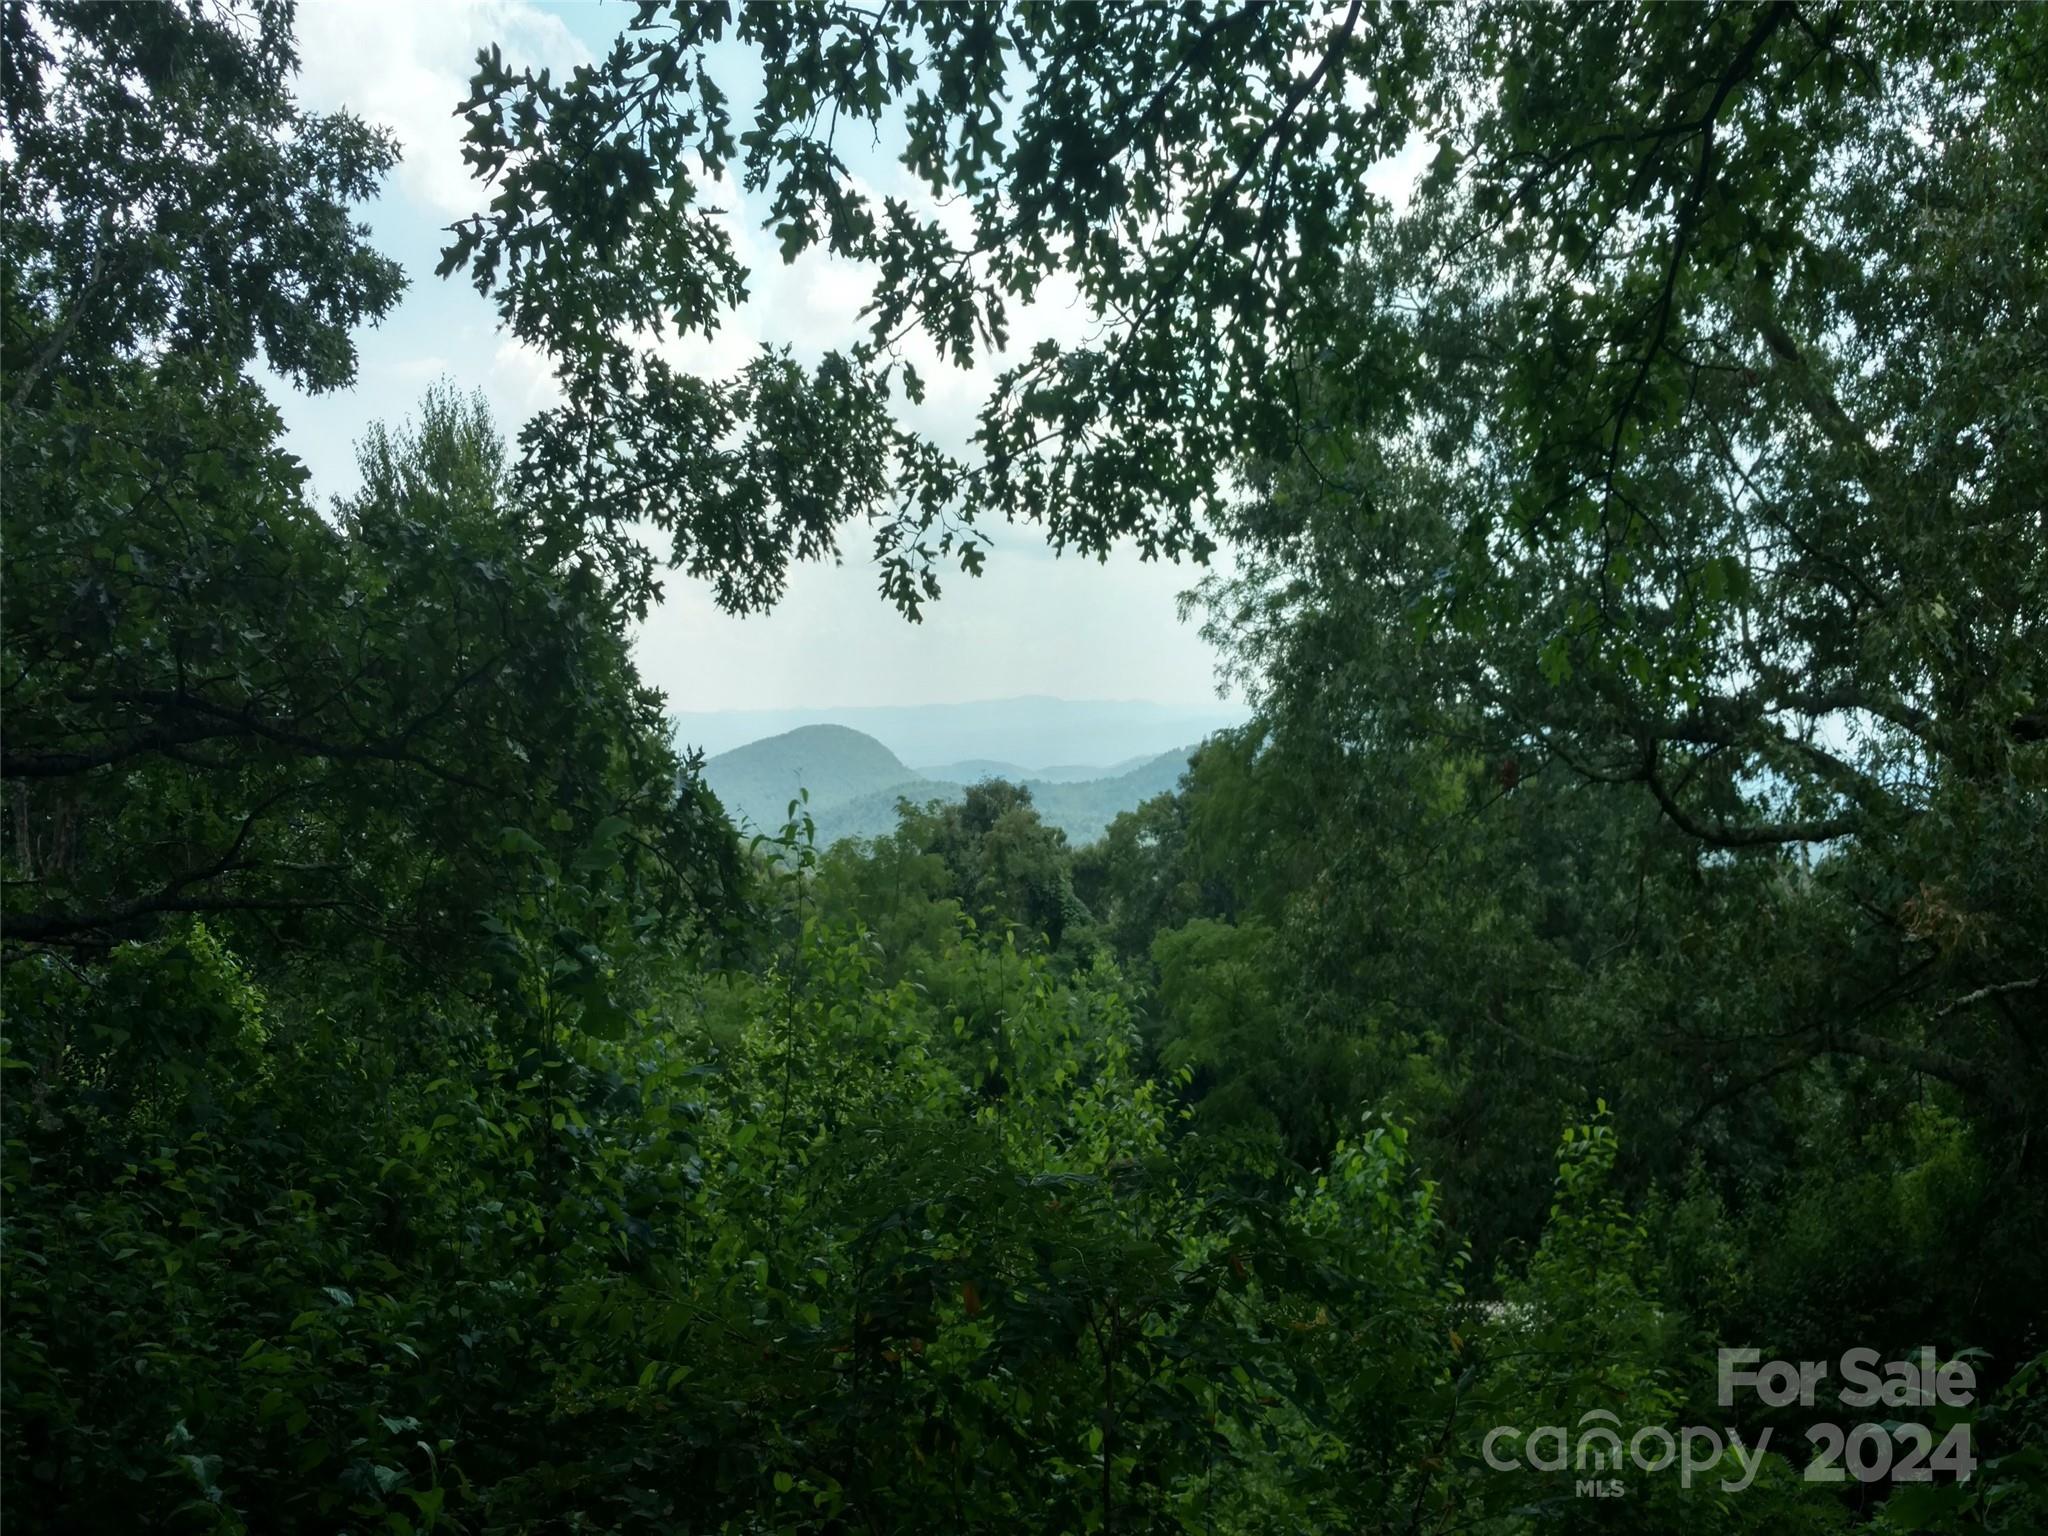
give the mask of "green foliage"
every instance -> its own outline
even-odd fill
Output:
[[[611,55],[560,83],[479,61],[469,146],[495,197],[449,251],[560,368],[566,395],[508,450],[479,405],[444,389],[361,445],[362,490],[322,514],[248,366],[334,388],[401,281],[351,220],[395,156],[381,135],[291,102],[289,11],[6,7],[4,808],[0,1068],[0,1466],[13,1523],[29,1530],[1458,1532],[2031,1531],[2044,1519],[2039,1015],[2045,918],[2040,523],[2041,13],[1746,5],[1544,10],[743,7],[731,31],[764,65],[748,132],[703,68],[723,10],[644,5]],[[852,515],[877,518],[886,593],[913,612],[991,513],[1041,518],[1056,544],[1240,555],[1204,597],[1261,707],[1252,725],[1131,775],[1101,839],[1072,847],[1090,785],[985,782],[916,804],[871,754],[859,788],[896,800],[871,839],[839,841],[792,783],[784,828],[742,850],[629,655],[654,568],[628,527],[651,516],[732,609],[760,605]],[[1832,1486],[1807,1479],[1797,1414],[1715,1400],[1714,1349],[1740,1343],[1793,1359],[1933,1346],[1974,1366],[1977,1478]],[[708,332],[744,282],[703,191],[726,168],[769,197],[786,255],[817,246],[874,264],[871,340],[810,367],[767,353],[730,380],[690,379],[637,346],[665,323]],[[1009,307],[1061,275],[1108,324],[1002,372],[963,458],[895,418],[906,326],[963,364],[1001,345]],[[1771,1450],[1583,1499],[1576,1463],[1498,1470],[1490,1428],[1580,1435],[1716,1422]],[[907,167],[967,217],[972,243],[854,181],[826,123],[902,132]],[[1435,157],[1409,199],[1382,198],[1366,171],[1417,137]]]
[[[9,6],[0,39],[10,172],[0,199],[4,222],[7,397],[17,412],[56,377],[89,390],[120,362],[159,352],[231,374],[260,354],[277,372],[314,391],[346,386],[355,374],[354,326],[385,314],[403,288],[400,268],[373,250],[350,208],[371,196],[399,156],[391,138],[347,114],[314,115],[299,108],[288,88],[298,62],[290,34],[291,7],[271,0],[234,15],[197,4],[152,6],[131,13],[79,0]]]
[[[918,931],[931,932],[929,917],[917,914],[936,905],[991,933],[1018,932],[1022,947],[1064,952],[1068,964],[1086,963],[1094,948],[1093,919],[1076,895],[1065,834],[1039,818],[1033,790],[1001,780],[986,780],[966,789],[958,801],[898,802],[896,831],[866,844],[843,845],[827,855],[821,890],[843,916],[870,923],[897,941],[889,951],[894,962],[906,959],[903,947]]]

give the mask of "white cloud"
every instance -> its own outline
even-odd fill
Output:
[[[588,60],[588,52],[556,13],[526,0],[306,0],[296,14],[301,66],[298,95],[307,106],[323,111],[346,108],[393,131],[405,154],[396,179],[400,190],[424,212],[444,222],[476,211],[482,200],[461,155],[462,129],[455,110],[466,97],[476,53],[496,42],[504,49],[508,63],[560,70]]]
[[[536,413],[559,403],[563,395],[549,359],[534,346],[501,333],[493,356],[488,389],[498,421],[514,431]]]

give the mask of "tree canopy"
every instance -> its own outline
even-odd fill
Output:
[[[605,57],[560,79],[481,56],[463,113],[480,199],[444,256],[557,371],[563,394],[513,439],[452,384],[362,438],[356,489],[318,505],[254,368],[314,392],[351,383],[356,329],[389,315],[405,280],[357,218],[397,159],[383,132],[296,103],[290,5],[7,3],[0,13],[0,409],[6,573],[0,632],[0,1477],[23,1530],[579,1532],[1115,1531],[2015,1533],[2048,1526],[2041,1032],[2048,942],[2043,453],[2047,11],[1783,3],[1589,7],[642,4]],[[809,807],[743,843],[636,670],[630,636],[659,595],[650,521],[728,610],[758,610],[857,521],[875,535],[884,596],[913,617],[1006,519],[1089,555],[1232,556],[1192,597],[1256,713],[1201,745],[1180,782],[1075,848],[1026,786],[990,780],[822,850]],[[764,205],[785,259],[824,249],[873,278],[863,339],[819,356],[769,349],[727,378],[694,377],[656,343],[723,324],[748,284],[716,205],[734,185]],[[1802,1405],[1721,1390],[1719,1351],[1795,1360],[1918,1359],[1973,1380],[1971,1400]],[[914,335],[987,386],[972,442],[917,427]],[[1091,334],[1005,350],[1054,282],[1079,292]],[[1711,1426],[1712,1453],[1619,1466],[1622,1438]],[[737,48],[760,68],[749,100],[715,83]],[[897,157],[899,186],[863,174],[856,136]]]

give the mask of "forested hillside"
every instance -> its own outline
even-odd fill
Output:
[[[800,794],[813,838],[821,848],[847,838],[873,838],[894,832],[901,803],[922,807],[959,802],[970,785],[996,778],[1018,785],[1045,823],[1077,845],[1102,836],[1112,819],[1177,784],[1194,749],[1172,751],[1109,771],[1066,769],[1063,776],[1036,776],[1008,764],[954,764],[957,778],[909,769],[878,740],[842,726],[806,726],[705,760],[702,777],[743,835],[781,828]]]
[[[805,727],[726,752],[705,761],[704,778],[741,830],[778,829],[787,818],[789,802],[806,795],[815,813],[867,796],[881,796],[893,811],[896,792],[912,793],[921,778],[878,740],[843,726],[819,725]]]
[[[1199,741],[1219,729],[1244,723],[1250,712],[1243,704],[1214,701],[1202,705],[1029,696],[903,706],[849,705],[754,710],[680,711],[673,714],[679,745],[701,749],[708,759],[760,740],[817,725],[839,725],[881,740],[919,775],[968,784],[984,776],[1064,778],[1101,776],[1105,766],[1120,773],[1181,744]],[[1077,687],[1094,683],[1086,676],[1074,678]]]
[[[547,74],[481,55],[462,113],[477,212],[450,228],[440,275],[399,270],[365,223],[398,153],[382,129],[298,103],[291,5],[5,3],[0,352],[5,564],[0,659],[0,1494],[10,1532],[1373,1532],[1396,1536],[2042,1532],[2048,1514],[2048,356],[2048,8],[1743,3],[1700,7],[641,5],[591,66]],[[672,562],[736,614],[780,602],[793,565],[872,546],[886,604],[970,603],[997,525],[1076,557],[1207,559],[1193,604],[1255,709],[1090,836],[1061,831],[1055,783],[974,782],[835,841],[818,813],[743,842],[633,649]],[[472,282],[556,387],[523,425],[444,385],[365,435],[357,489],[317,505],[267,389],[342,391],[406,282]],[[748,283],[719,191],[744,184],[784,260],[822,249],[872,288],[857,345],[768,345],[719,375],[692,371]],[[856,806],[902,762],[851,730],[817,738]],[[1012,319],[1045,290],[1087,323],[1006,351]],[[973,397],[967,438],[917,409],[938,366]],[[855,140],[882,145],[922,194],[885,194],[847,163]],[[731,797],[780,794],[786,759],[740,756]]]

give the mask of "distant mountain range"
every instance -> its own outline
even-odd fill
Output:
[[[1096,764],[1059,764],[1034,770],[1019,764],[990,759],[973,759],[935,766],[919,767],[914,770],[920,777],[964,783],[973,783],[988,778],[1001,778],[1017,782],[1033,779],[1054,783],[1071,783],[1119,776],[1152,761],[1161,754],[1144,753],[1107,766]]]
[[[1099,769],[1064,766],[1034,775],[1002,759],[968,759],[925,770],[912,769],[872,735],[842,725],[818,724],[799,727],[708,758],[703,775],[736,824],[756,830],[779,830],[800,787],[809,792],[808,808],[821,846],[849,837],[874,837],[895,830],[897,802],[958,801],[970,783],[995,776],[1026,784],[1042,817],[1078,845],[1098,839],[1115,816],[1175,787],[1194,748],[1189,746]]]
[[[905,775],[968,783],[989,774],[1066,782],[1117,775],[1248,717],[1245,707],[1220,702],[1186,706],[1143,702],[1021,697],[960,703],[910,706],[679,713],[673,717],[679,744],[717,755],[806,726],[832,724],[860,731],[883,743],[902,763],[933,766],[907,769]]]

